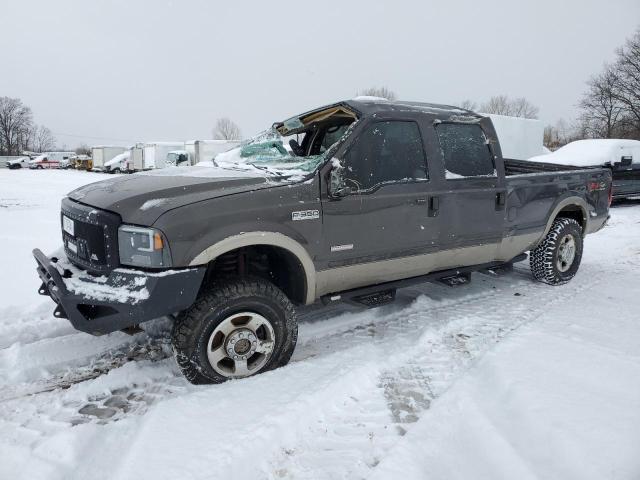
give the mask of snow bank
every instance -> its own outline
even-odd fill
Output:
[[[554,152],[529,158],[528,160],[532,161],[581,167],[600,166],[607,164],[613,164],[620,161],[622,156],[633,156],[633,163],[640,163],[640,141],[634,140],[612,139],[588,139],[586,140],[579,140],[568,144]]]

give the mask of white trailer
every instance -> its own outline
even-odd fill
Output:
[[[503,157],[507,159],[522,160],[526,160],[534,156],[541,155],[545,153],[543,144],[544,126],[540,120],[491,114],[479,113],[490,118],[491,118],[499,140]]]
[[[130,168],[134,171],[140,171],[144,170],[144,143],[137,143],[131,147],[130,162]]]
[[[143,151],[143,167],[139,170],[145,170],[157,168],[164,168],[166,165],[167,155],[172,151],[184,149],[184,142],[149,142],[144,144]]]
[[[194,165],[200,162],[211,162],[217,154],[227,151],[240,145],[240,141],[234,140],[193,140],[185,142],[184,149],[188,154],[189,158],[189,164]]]
[[[128,150],[124,147],[116,146],[93,146],[92,151],[93,171],[102,171],[104,168],[104,164],[112,159],[116,156]]]

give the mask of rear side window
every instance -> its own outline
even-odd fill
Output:
[[[473,124],[464,124],[442,123],[435,126],[440,145],[443,153],[447,178],[482,176],[495,176],[495,169],[491,153],[484,134],[480,126]]]
[[[428,178],[426,158],[418,125],[412,121],[383,121],[370,124],[356,140],[345,156],[344,163],[346,168],[345,177],[346,183],[357,191],[368,190],[381,184],[424,180]]]

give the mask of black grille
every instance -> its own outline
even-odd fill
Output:
[[[93,208],[65,198],[62,202],[61,215],[61,228],[63,224],[63,215],[74,221],[74,235],[69,234],[62,227],[62,234],[65,252],[71,262],[91,272],[98,273],[107,273],[119,265],[117,233],[121,220],[117,214]]]

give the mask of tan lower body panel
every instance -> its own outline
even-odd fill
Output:
[[[510,237],[506,237],[502,242],[443,251],[427,254],[386,260],[342,267],[320,271],[316,275],[316,298],[326,294],[407,278],[423,275],[439,270],[476,265],[498,261],[508,261],[532,247],[540,239],[542,232],[537,233]]]

